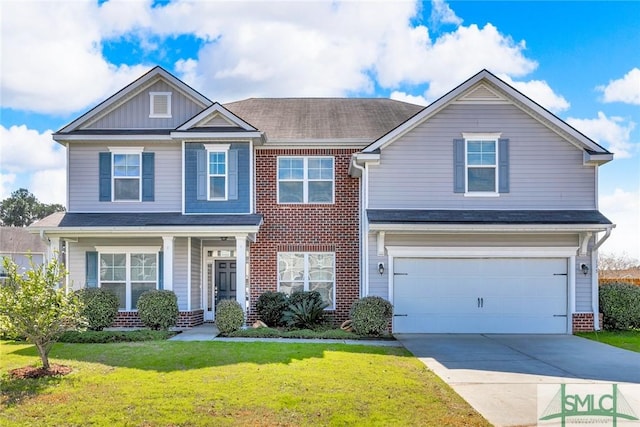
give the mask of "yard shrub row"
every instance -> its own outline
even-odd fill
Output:
[[[119,331],[69,331],[64,332],[59,338],[59,342],[70,343],[103,343],[126,342],[135,342],[146,341],[165,340],[175,335],[177,333],[164,330],[159,331],[145,329],[147,330]]]
[[[600,286],[599,293],[599,298],[600,310],[603,314],[604,329],[617,330],[640,329],[640,287],[626,283],[612,283]]]

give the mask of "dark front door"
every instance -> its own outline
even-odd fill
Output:
[[[215,306],[217,306],[218,302],[225,299],[236,299],[236,261],[217,260],[215,263]]]

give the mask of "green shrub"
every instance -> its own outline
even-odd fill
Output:
[[[172,291],[164,290],[152,290],[142,293],[138,300],[137,304],[138,314],[143,324],[147,327],[154,330],[166,329],[176,325],[179,314],[176,294]]]
[[[82,312],[82,316],[87,320],[87,328],[90,330],[99,331],[106,327],[109,327],[114,321],[118,313],[119,301],[115,293],[109,290],[100,288],[86,288],[75,291],[83,305]]]
[[[323,302],[320,294],[314,290],[310,292],[295,292],[289,298],[289,304],[283,315],[283,321],[290,327],[302,329],[312,329],[323,323],[324,317],[324,309],[329,305]]]
[[[238,302],[234,300],[221,300],[216,307],[216,315],[215,322],[218,329],[223,335],[227,335],[241,328],[245,322],[243,309]]]
[[[269,326],[282,326],[284,323],[282,319],[284,311],[285,311],[288,305],[288,300],[287,295],[282,292],[273,292],[269,291],[261,294],[256,303],[256,309],[259,319],[261,320]]]
[[[177,334],[174,332],[163,330],[147,330],[117,331],[91,331],[89,330],[80,332],[78,331],[68,331],[63,333],[60,337],[59,342],[70,343],[103,343],[126,342],[154,341],[159,340],[165,340]]]
[[[389,322],[393,312],[393,308],[391,303],[380,297],[374,296],[368,296],[355,301],[351,308],[350,313],[353,329],[356,334],[370,336],[378,336],[387,331]]]
[[[613,283],[600,286],[599,295],[600,310],[603,314],[604,329],[619,330],[636,329],[640,328],[640,287],[626,283]]]

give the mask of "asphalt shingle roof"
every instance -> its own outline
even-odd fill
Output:
[[[262,221],[262,216],[257,214],[239,214],[193,215],[183,215],[179,213],[61,213],[51,215],[33,224],[32,228],[65,227],[126,227],[163,226],[259,226]]]

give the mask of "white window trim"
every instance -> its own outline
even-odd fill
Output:
[[[207,201],[228,201],[229,173],[229,156],[230,144],[204,144],[206,152],[207,183]],[[225,153],[225,172],[224,176],[225,180],[225,193],[224,197],[211,198],[211,188],[210,190],[211,176],[218,177],[223,176],[218,174],[211,174],[209,169],[210,165],[210,153]]]
[[[144,150],[144,147],[108,147],[111,154],[111,201],[117,203],[122,203],[141,202],[142,198],[142,154]],[[115,166],[115,155],[130,155],[134,154],[139,156],[139,175],[136,177],[116,177],[114,172]],[[116,200],[115,197],[115,179],[138,179],[139,187],[138,193],[139,195],[138,199]]]
[[[499,145],[498,141],[501,136],[501,133],[462,133],[465,143],[464,151],[465,173],[465,197],[499,197]],[[468,165],[468,145],[469,141],[493,141],[495,144],[495,165]],[[469,191],[469,167],[474,168],[493,168],[495,171],[495,176],[494,191]]]
[[[278,204],[291,204],[295,205],[308,204],[316,204],[329,205],[335,203],[335,156],[277,156],[277,169],[276,173],[277,183],[277,196]],[[332,179],[331,177],[332,187],[332,198],[330,202],[308,202],[308,186],[309,182],[328,182],[328,179],[308,179],[308,159],[331,159],[333,164]],[[280,159],[303,159],[303,179],[279,179],[279,169]],[[300,182],[301,180],[303,184],[303,202],[281,202],[280,199],[279,188],[280,190],[279,182]]]
[[[119,311],[137,311],[137,309],[132,309],[131,286],[131,254],[155,254],[156,258],[156,269],[155,288],[157,291],[159,284],[160,267],[158,261],[161,248],[156,246],[124,247],[110,247],[96,246],[95,248],[98,253],[98,263],[100,263],[101,255],[120,254],[125,254],[125,309],[119,308]],[[102,288],[102,281],[98,272],[98,287]],[[114,282],[105,282],[109,284]]]
[[[335,310],[336,298],[336,257],[335,252],[313,252],[315,251],[306,252],[286,251],[277,253],[277,262],[279,262],[279,258],[281,254],[302,254],[304,257],[304,269],[303,290],[309,292],[309,254],[320,255],[333,255],[333,276],[332,299],[333,305],[325,307],[325,310]],[[279,268],[277,268],[278,280],[277,287],[280,292],[280,273]],[[326,280],[315,280],[315,282],[330,282]]]
[[[171,100],[172,92],[149,92],[150,98],[149,96],[150,102],[150,110],[149,118],[172,118],[172,109]],[[154,100],[156,96],[167,96],[167,113],[156,113],[154,109]]]

